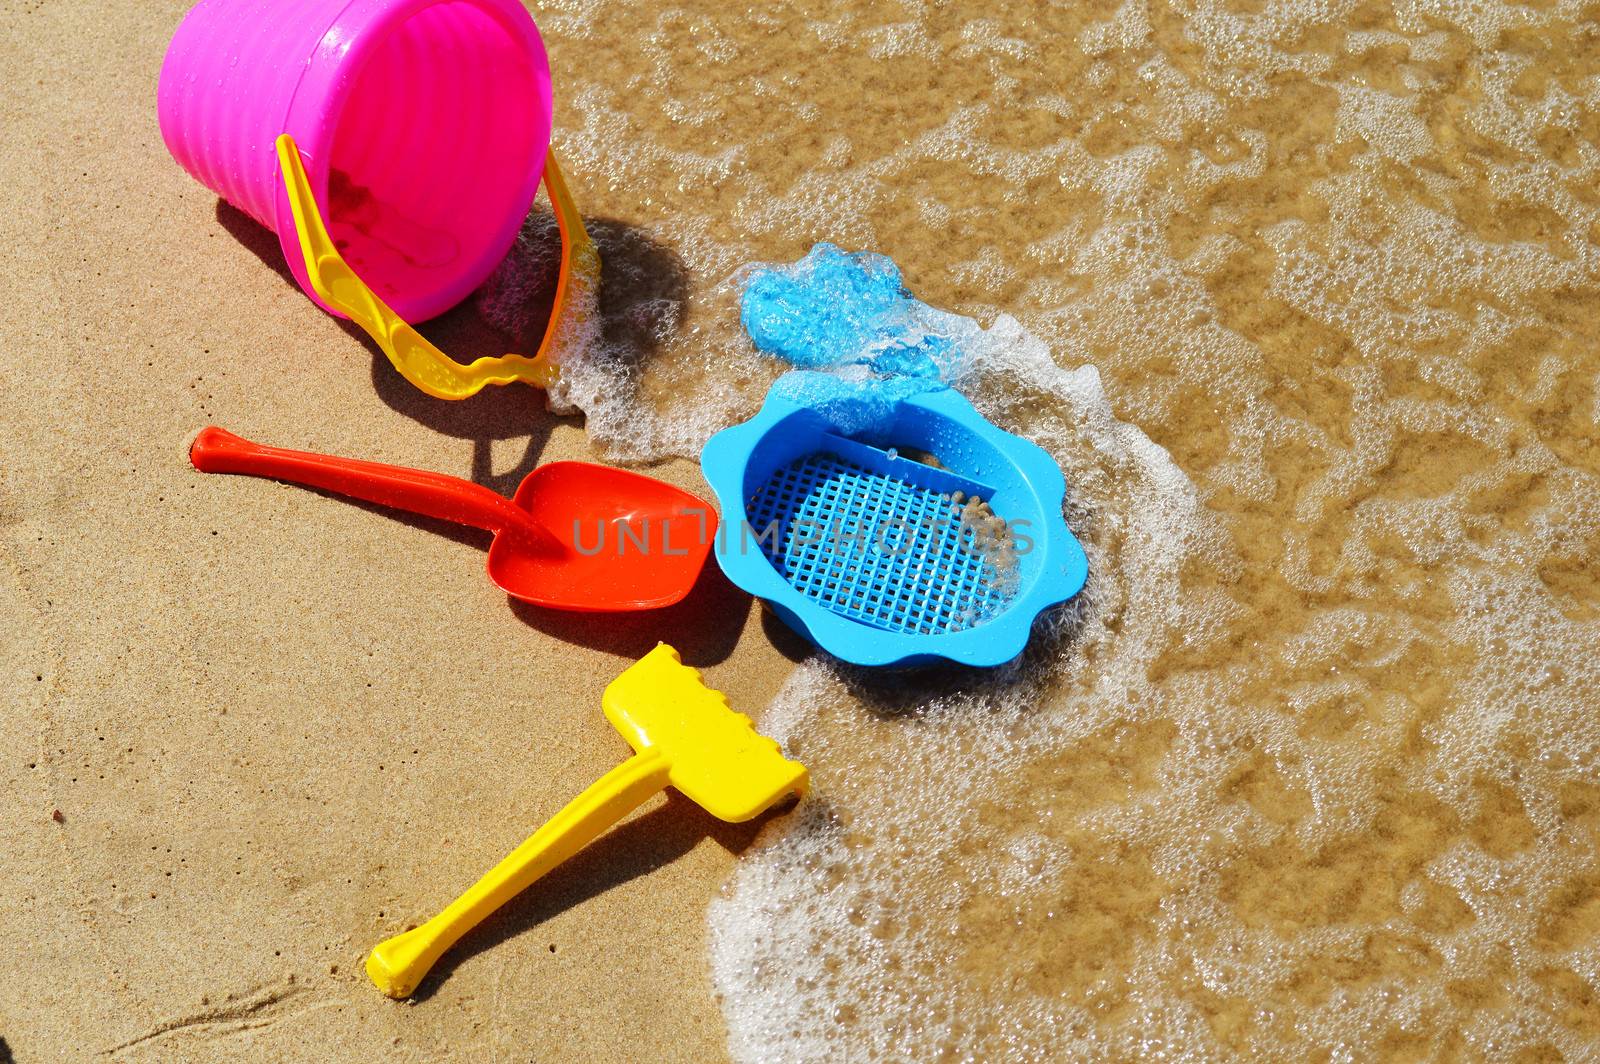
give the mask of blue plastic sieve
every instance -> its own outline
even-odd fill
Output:
[[[775,387],[755,419],[715,435],[702,452],[702,467],[724,511],[715,553],[732,582],[769,602],[787,624],[843,660],[866,665],[910,665],[943,658],[974,665],[998,665],[1021,652],[1038,612],[1079,592],[1087,576],[1086,556],[1061,517],[1065,486],[1059,469],[1042,449],[991,424],[947,387],[900,399],[866,431],[848,437],[829,415],[842,412],[825,404],[807,405]],[[901,456],[901,447],[933,456],[938,466]],[[987,505],[974,521],[974,498]]]

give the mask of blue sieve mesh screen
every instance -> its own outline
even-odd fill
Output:
[[[816,453],[779,469],[748,503],[749,531],[778,572],[807,598],[831,612],[889,632],[938,635],[970,628],[995,615],[1011,595],[998,589],[995,569],[974,547],[974,531],[961,522],[961,506],[948,495],[917,487],[828,453]]]

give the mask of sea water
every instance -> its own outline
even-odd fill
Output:
[[[759,722],[813,769],[814,796],[762,833],[709,913],[713,976],[738,1060],[1594,1060],[1600,1048],[1600,386],[1600,37],[1593,8],[1570,2],[1207,2],[794,4],[772,7],[564,0],[540,10],[558,68],[557,147],[579,197],[596,224],[609,275],[603,327],[585,340],[555,400],[584,411],[595,443],[622,460],[694,455],[711,432],[749,417],[785,364],[761,353],[739,324],[748,263],[795,261],[820,241],[887,254],[922,301],[968,319],[957,384],[994,423],[1044,445],[1067,473],[1070,523],[1090,555],[1091,582],[1010,667],[893,683],[814,660],[801,664]]]

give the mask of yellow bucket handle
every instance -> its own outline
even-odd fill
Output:
[[[535,357],[512,353],[482,357],[465,366],[439,350],[384,303],[344,260],[327,231],[297,147],[289,134],[282,134],[275,142],[308,278],[322,302],[346,314],[372,337],[401,375],[425,393],[442,399],[463,399],[475,394],[487,385],[521,381],[546,389],[560,376],[554,350],[556,333],[570,325],[580,327],[593,304],[589,297],[597,290],[601,261],[565,184],[552,149],[547,154],[542,177],[562,236],[561,262],[551,316]]]

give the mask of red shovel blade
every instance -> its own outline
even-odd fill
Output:
[[[508,531],[495,536],[487,561],[490,578],[511,596],[537,604],[569,610],[598,611],[638,610],[669,606],[685,598],[696,582],[712,547],[716,523],[716,512],[705,501],[668,483],[630,471],[580,462],[554,462],[537,468],[523,480],[513,500],[563,546],[555,552]]]

